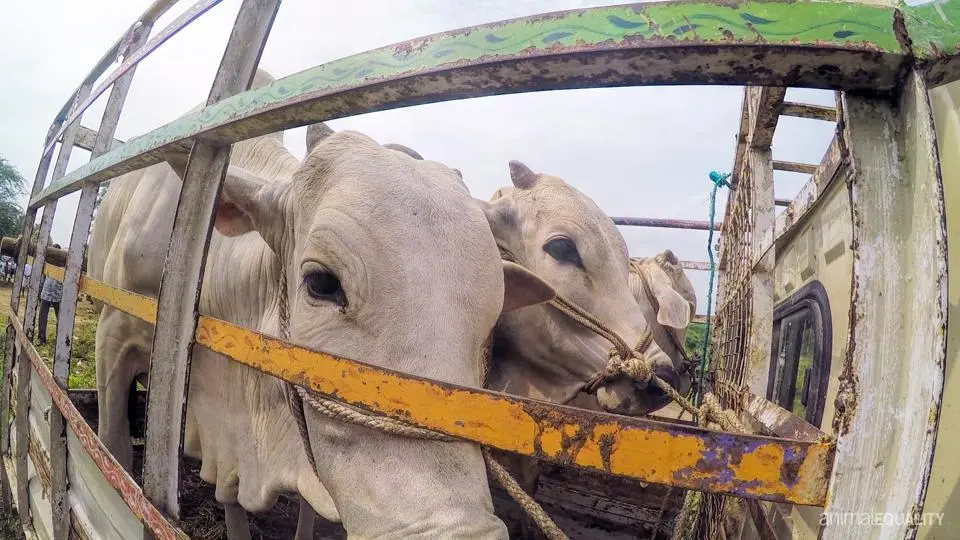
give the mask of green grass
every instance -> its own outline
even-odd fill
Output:
[[[71,361],[69,384],[70,389],[92,389],[96,387],[95,366],[95,336],[99,315],[88,301],[81,299],[77,305],[72,342]],[[46,361],[48,367],[52,367],[56,329],[56,317],[51,308],[47,326],[47,343],[43,345],[36,344],[37,350]],[[11,287],[8,283],[0,283],[0,309],[5,317],[9,312]],[[25,308],[24,302],[21,302],[20,311],[21,317]]]
[[[706,331],[706,324],[691,322],[686,330],[684,346],[688,355],[691,359],[695,357],[700,357],[702,353],[703,338]]]

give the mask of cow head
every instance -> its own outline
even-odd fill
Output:
[[[610,218],[588,197],[559,178],[534,172],[521,163],[514,161],[509,164],[513,187],[501,188],[488,203],[480,201],[498,244],[515,257],[519,263],[541,277],[560,294],[587,310],[633,346],[649,327],[641,306],[631,295],[628,252],[625,241]],[[539,305],[504,314],[497,329],[510,349],[511,365],[499,366],[501,383],[491,382],[493,387],[560,402],[568,402],[575,398],[584,383],[605,367],[612,344],[550,306]],[[597,393],[599,404],[611,412],[641,414],[657,410],[669,403],[670,398],[654,386],[623,379],[601,386]],[[646,352],[655,373],[675,388],[686,391],[690,382],[684,366],[675,361],[654,341]],[[689,306],[680,295],[663,295],[657,310],[657,321],[671,325],[687,325]]]
[[[277,256],[278,270],[286,274],[292,343],[404,372],[470,387],[480,387],[485,347],[500,313],[549,299],[553,293],[547,285],[520,266],[501,262],[486,219],[451,168],[382,146],[363,134],[313,128],[309,152],[289,183],[269,183],[233,166],[226,176],[216,213],[216,230],[225,235],[259,234]],[[478,445],[406,438],[327,418],[307,407],[305,411],[320,480],[333,498],[346,529],[356,537],[444,537],[505,538],[506,528],[494,515],[482,456]]]

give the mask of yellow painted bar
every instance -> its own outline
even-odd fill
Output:
[[[823,506],[833,462],[834,442],[808,442],[724,433],[700,428],[581,410],[484,390],[472,389],[425,379],[302,348],[223,321],[200,316],[195,342],[248,366],[365,409],[496,448],[655,483],[691,489],[806,505]],[[155,320],[156,301],[84,277],[80,290],[101,301],[147,321]]]

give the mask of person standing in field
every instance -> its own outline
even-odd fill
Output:
[[[62,295],[62,283],[53,278],[48,276],[43,276],[45,277],[40,296],[38,331],[38,344],[46,344],[46,338],[47,322],[49,315],[49,311],[51,306],[59,323],[59,306]],[[53,247],[59,249],[59,244],[54,244]]]

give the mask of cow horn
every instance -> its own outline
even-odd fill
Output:
[[[538,177],[531,169],[524,164],[515,160],[511,160],[509,163],[510,174],[512,183],[519,189],[529,189],[536,185]]]
[[[415,159],[419,160],[423,160],[422,156],[414,150],[406,146],[394,143],[389,143],[382,146],[405,154]]]
[[[306,135],[306,141],[307,153],[310,153],[319,142],[334,133],[332,129],[321,121],[320,123],[312,124],[307,128]]]

